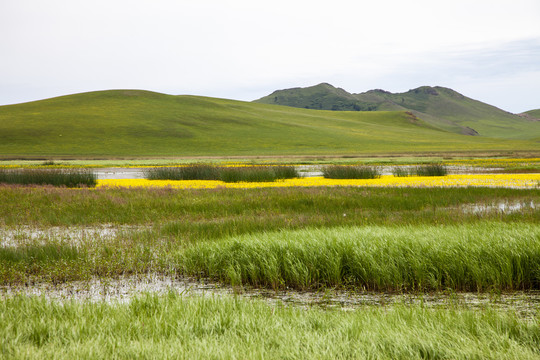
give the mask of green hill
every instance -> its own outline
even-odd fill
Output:
[[[528,119],[535,120],[540,120],[540,109],[536,109],[538,110],[531,110],[521,114],[519,115],[527,117]]]
[[[418,152],[537,150],[539,143],[530,141],[512,141],[460,135],[440,130],[414,116],[411,112],[395,112],[319,111],[230,100],[192,96],[175,96],[136,90],[112,90],[71,95],[33,102],[0,107],[0,154],[5,158],[23,156],[188,156],[347,154],[358,154]]]
[[[275,91],[274,93],[253,102],[273,104],[310,109],[340,111],[368,111],[376,109],[378,105],[361,102],[353,95],[340,88],[336,88],[329,84],[324,83],[315,86],[303,88],[294,88]]]
[[[341,89],[337,89],[328,84],[322,84],[306,88],[297,88],[277,91],[256,101],[260,103],[275,104],[313,109],[340,110],[400,111],[409,111],[419,118],[437,128],[460,134],[512,139],[540,139],[540,123],[531,122],[517,115],[509,113],[490,105],[466,97],[453,90],[442,87],[431,87],[425,86],[402,93],[392,93],[382,90],[371,90],[367,92],[358,94],[351,94]]]

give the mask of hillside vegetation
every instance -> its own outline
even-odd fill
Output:
[[[23,156],[187,156],[354,154],[448,151],[498,151],[538,149],[538,142],[493,139],[481,137],[464,136],[442,130],[406,111],[348,112],[318,111],[196,96],[175,96],[136,90],[112,90],[78,94],[21,104],[0,107],[0,154],[5,158]]]
[[[528,116],[537,120],[540,120],[540,109],[535,109],[537,110],[531,110],[526,112],[520,115],[528,115]]]
[[[342,89],[336,88],[329,84],[325,83],[310,87],[281,90],[255,101],[259,103],[274,104],[313,109],[356,111],[409,111],[422,120],[439,129],[465,135],[477,135],[489,137],[513,139],[540,139],[540,123],[531,121],[484,103],[469,98],[451,89],[440,87],[432,87],[426,86],[410,90],[404,93],[392,93],[382,90],[371,90],[367,92],[358,94],[351,94]]]

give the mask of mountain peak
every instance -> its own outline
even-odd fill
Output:
[[[424,94],[429,95],[438,96],[439,94],[436,87],[426,86],[422,86],[417,88],[409,90],[408,93],[420,94]]]
[[[335,89],[337,88],[332,85],[328,83],[324,82],[314,86],[315,87],[323,87],[328,88]]]

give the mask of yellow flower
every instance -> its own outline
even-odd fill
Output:
[[[229,183],[211,180],[162,180],[126,179],[98,180],[98,187],[170,187],[182,189],[211,189],[220,187],[225,188],[252,188],[275,187],[304,187],[327,186],[356,186],[379,187],[465,187],[469,186],[482,187],[536,188],[540,182],[540,174],[476,174],[472,175],[452,175],[440,177],[395,177],[390,175],[375,179],[326,179],[322,177],[296,178],[273,182],[249,182]]]

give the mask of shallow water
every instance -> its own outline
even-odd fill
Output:
[[[467,213],[480,214],[494,212],[505,214],[520,212],[524,211],[535,210],[540,206],[533,201],[528,202],[516,202],[514,203],[502,202],[494,204],[479,204],[465,205],[462,207],[464,212]]]
[[[95,173],[98,179],[102,180],[103,179],[144,179],[145,177],[143,168],[100,168],[92,171]]]
[[[144,179],[145,175],[144,172],[147,168],[99,168],[93,170],[99,180],[108,179]],[[500,173],[504,168],[485,168],[469,166],[446,166],[450,174],[481,174]],[[319,177],[323,175],[322,171],[323,165],[300,165],[295,167],[302,177]],[[379,166],[382,175],[392,175],[393,169],[397,166]],[[400,168],[405,169],[415,168],[417,165],[401,165]]]
[[[148,227],[134,226],[126,226],[107,224],[97,226],[87,227],[72,226],[68,227],[51,227],[41,228],[29,226],[21,226],[5,228],[0,226],[0,246],[7,247],[9,246],[14,247],[24,245],[41,245],[53,242],[63,242],[76,245],[88,240],[95,241],[113,239],[124,231],[131,231],[144,229]]]
[[[27,296],[43,296],[50,299],[61,300],[120,302],[124,303],[141,293],[166,294],[171,291],[186,296],[210,296],[215,297],[236,295],[248,299],[262,299],[273,305],[281,304],[306,308],[312,306],[345,310],[352,310],[368,306],[384,306],[396,304],[413,305],[422,305],[428,307],[451,307],[458,306],[474,309],[491,308],[516,311],[523,316],[532,318],[540,315],[540,291],[501,293],[465,293],[441,292],[422,294],[411,293],[407,294],[328,289],[319,291],[274,290],[232,287],[213,282],[189,278],[154,275],[142,275],[140,276],[127,276],[114,279],[97,278],[87,281],[70,282],[57,285],[49,283],[39,283],[31,285],[0,286],[0,297],[9,297],[19,294]]]

